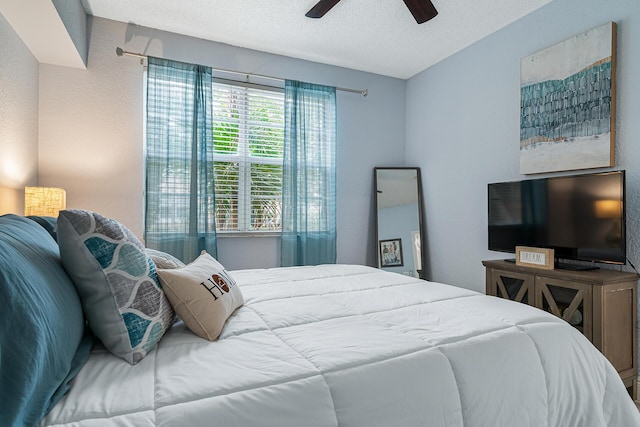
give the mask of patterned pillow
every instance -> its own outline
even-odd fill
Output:
[[[167,253],[155,249],[147,248],[145,250],[147,254],[153,261],[157,269],[170,269],[181,268],[185,266],[183,262],[171,255]]]
[[[112,353],[132,364],[137,363],[150,352],[172,324],[174,313],[157,280],[155,265],[138,239],[121,223],[92,212],[80,210],[65,210],[60,212],[58,220],[58,240],[62,262],[78,291],[86,317],[93,332]]]
[[[163,270],[158,270],[158,275],[168,298],[179,316],[191,331],[202,338],[212,341],[218,338],[227,319],[234,311],[244,303],[243,295],[233,279],[224,269],[222,265],[204,251],[199,257],[184,268]]]

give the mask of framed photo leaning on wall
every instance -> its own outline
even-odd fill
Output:
[[[379,244],[381,267],[398,267],[404,265],[403,260],[401,238],[395,238],[397,239],[380,240]]]

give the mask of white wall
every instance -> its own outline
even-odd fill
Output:
[[[143,70],[136,58],[115,56],[117,45],[129,51],[227,69],[277,76],[342,87],[369,88],[368,98],[338,91],[337,207],[338,263],[375,263],[372,237],[373,166],[400,166],[404,164],[404,133],[405,81],[226,45],[98,18],[89,20],[90,39],[87,69],[81,70],[49,65],[40,65],[40,125],[39,168],[40,184],[66,188],[68,208],[90,209],[119,220],[141,237],[143,224]],[[220,238],[218,249],[220,261],[229,269],[279,266],[279,238]]]
[[[640,139],[640,78],[640,60],[638,42],[640,38],[640,3],[636,0],[555,0],[542,8],[407,81],[406,147],[407,159],[417,159],[423,175],[428,259],[432,279],[484,292],[485,280],[482,259],[506,258],[505,254],[487,251],[487,183],[528,178],[519,174],[519,158],[520,58],[609,21],[618,23],[617,117],[616,166],[627,170],[627,210],[628,256],[636,266],[640,265],[640,151],[637,144]]]
[[[2,15],[0,13],[0,214],[13,213],[22,215],[24,211],[24,186],[37,185],[38,175],[38,64],[34,57]]]

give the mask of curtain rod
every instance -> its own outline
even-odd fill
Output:
[[[284,81],[286,79],[282,78],[258,74],[249,73],[245,73],[237,71],[225,69],[217,68],[210,68],[215,71],[236,74],[241,75],[261,78],[280,81]],[[116,47],[116,55],[120,57],[121,56],[130,56],[137,57],[145,60],[148,56],[143,54],[126,51],[119,47]],[[368,89],[358,90],[360,89],[352,89],[348,88],[336,87],[336,90],[353,93],[357,93],[362,95],[363,97],[367,97],[368,93]]]

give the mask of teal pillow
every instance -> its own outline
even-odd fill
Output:
[[[57,237],[55,229],[56,227],[57,218],[48,216],[37,216],[34,215],[25,217],[33,221],[34,221],[44,228],[51,236],[53,239],[57,241]]]
[[[64,210],[59,213],[57,228],[58,242],[63,265],[77,288],[87,320],[93,332],[112,353],[132,364],[136,364],[152,350],[173,322],[174,312],[163,292],[157,278],[155,265],[136,236],[119,222],[89,211],[79,210]]]
[[[79,297],[76,290],[61,264],[57,245],[44,228],[28,219],[14,215],[5,215],[0,217],[0,426],[31,426],[37,424],[48,411],[68,390],[70,381],[88,359],[92,341],[89,335],[85,335],[85,322]]]

